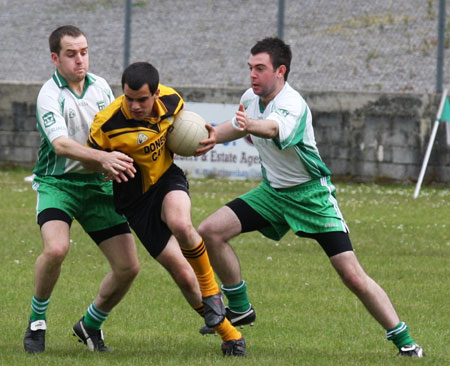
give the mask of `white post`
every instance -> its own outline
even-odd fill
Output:
[[[414,198],[418,197],[421,186],[427,166],[433,145],[436,135],[443,109],[444,105],[447,95],[447,89],[445,89],[443,93],[438,111],[436,118],[427,148],[424,160],[421,169],[414,193]]]

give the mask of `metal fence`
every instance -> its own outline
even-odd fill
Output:
[[[444,77],[444,51],[450,47],[450,23],[446,23],[446,0],[396,1],[377,0],[369,1],[301,1],[277,0],[277,36],[286,40],[295,48],[302,51],[299,68],[301,73],[300,77],[309,80],[308,89],[323,89],[324,85],[331,84],[325,79],[332,80],[333,85],[330,89],[348,90],[355,89],[355,78],[363,85],[358,89],[378,91],[383,90],[410,92],[418,91],[442,92],[444,82],[449,82],[449,77]],[[132,0],[125,0],[125,54],[124,66],[128,65],[129,59]],[[245,11],[246,1],[239,6]],[[332,72],[332,76],[319,77]]]
[[[71,0],[40,0],[37,8],[35,0],[0,0],[0,31],[2,38],[0,57],[0,81],[45,83],[55,68],[50,60],[47,41],[50,33],[59,24],[76,24],[88,35],[91,58],[91,71],[104,77],[112,84],[118,84],[125,63],[139,61],[150,61],[158,68],[163,82],[174,87],[191,86],[248,87],[247,61],[250,47],[260,38],[280,34],[292,48],[293,58],[289,80],[297,89],[319,91],[361,91],[415,93],[435,93],[439,83],[449,87],[450,0],[164,0]],[[440,71],[442,82],[437,82]]]

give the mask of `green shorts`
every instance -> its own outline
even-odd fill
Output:
[[[126,219],[115,211],[112,189],[112,182],[105,182],[103,174],[81,174],[71,173],[60,177],[52,176],[35,176],[33,182],[33,188],[37,193],[37,216],[43,211],[52,208],[59,209],[65,212],[71,219],[75,218],[80,224],[86,232],[93,232],[106,229],[121,224],[126,223]]]
[[[338,205],[335,194],[335,188],[329,177],[323,177],[293,187],[282,189],[273,189],[268,183],[264,181],[257,187],[239,197],[244,201],[254,210],[260,214],[270,225],[260,229],[263,234],[269,238],[275,240],[279,240],[291,229],[297,234],[301,236],[301,233],[313,234],[340,231],[349,233],[349,231]]]

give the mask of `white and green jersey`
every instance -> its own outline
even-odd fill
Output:
[[[88,173],[78,161],[56,155],[51,142],[58,137],[65,136],[85,146],[95,114],[110,104],[114,99],[112,91],[107,82],[102,77],[87,73],[83,92],[80,97],[71,91],[66,81],[56,70],[52,77],[42,86],[37,99],[37,126],[42,138],[38,154],[38,160],[34,172],[37,176],[57,176],[67,173]]]
[[[274,188],[285,188],[298,185],[314,179],[332,175],[322,160],[317,149],[312,124],[312,117],[309,108],[302,96],[286,82],[283,88],[269,104],[263,109],[259,96],[254,93],[252,89],[248,89],[241,98],[241,102],[244,106],[248,117],[252,119],[269,119],[278,122],[279,132],[277,138],[267,139],[251,136],[253,142],[258,151],[260,157],[263,178]]]

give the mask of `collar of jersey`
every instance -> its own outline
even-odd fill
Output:
[[[265,109],[267,109],[267,108],[273,100],[275,100],[282,92],[284,90],[288,87],[288,83],[286,82],[285,82],[283,87],[275,97],[267,104],[265,108],[264,107],[262,101],[260,97],[257,98],[259,98],[258,100],[260,113],[264,113]]]
[[[151,124],[156,124],[160,122],[161,120],[161,116],[165,115],[167,113],[167,109],[164,104],[163,102],[158,99],[157,98],[154,104],[153,109],[156,110],[158,117],[150,117],[144,118],[144,122],[145,121]],[[122,100],[121,107],[122,112],[127,119],[133,119],[133,118],[129,110],[125,101],[125,96],[123,95],[121,96]]]
[[[60,74],[58,70],[55,70],[55,72],[52,77],[55,82],[59,88],[66,88],[70,89],[68,84],[64,77]],[[95,79],[88,73],[87,72],[85,79],[84,87],[84,91],[86,90],[88,86],[94,83]]]

